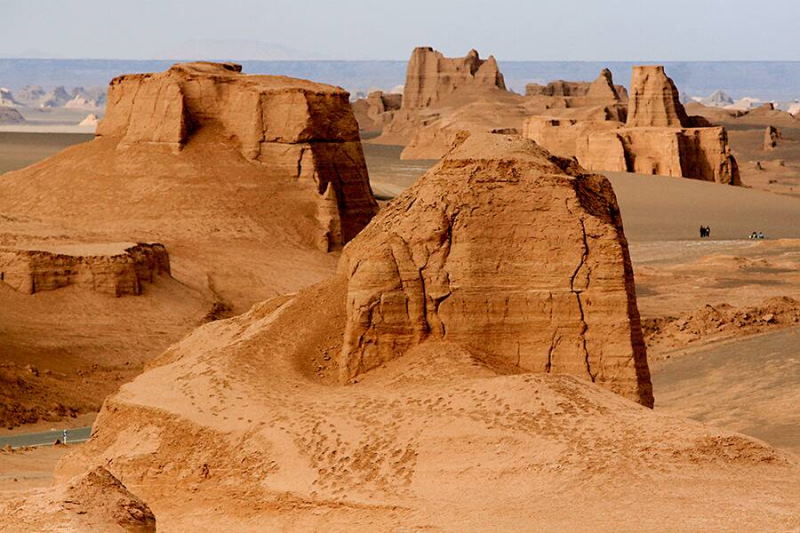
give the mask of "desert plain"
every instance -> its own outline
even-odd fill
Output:
[[[800,118],[767,105],[745,111],[682,103],[668,72],[657,66],[636,67],[629,83],[601,71],[596,80],[531,84],[524,95],[507,90],[495,58],[448,58],[426,47],[411,54],[403,95],[377,93],[353,102],[342,88],[277,76],[248,76],[231,63],[189,63],[156,74],[115,77],[95,136],[65,131],[62,124],[0,132],[0,415],[3,436],[92,425],[87,443],[8,449],[0,453],[0,526],[7,531],[265,531],[558,531],[795,531],[800,524]]]

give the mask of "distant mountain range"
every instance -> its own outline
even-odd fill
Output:
[[[236,53],[228,47],[232,41],[222,41],[210,48],[207,41],[191,41],[170,52],[176,59],[154,60],[4,59],[0,59],[0,87],[7,87],[18,101],[26,85],[54,88],[60,86],[106,87],[111,78],[126,73],[163,71],[183,55],[182,59],[207,59],[218,54],[216,58],[233,60],[258,53],[284,54],[286,60],[239,60],[246,72],[254,74],[278,74],[314,80],[344,87],[354,95],[378,88],[389,89],[403,83],[406,69],[406,61],[293,60],[291,56],[302,52],[257,42],[250,50],[237,45]],[[720,89],[734,100],[748,97],[762,101],[790,102],[800,99],[800,62],[773,62],[728,61],[724,62],[663,62],[667,72],[683,94],[704,96]],[[584,62],[500,61],[500,68],[510,89],[523,93],[525,83],[561,79],[578,81],[595,79],[602,68],[607,67],[613,72],[615,82],[627,85],[630,78],[633,62]]]
[[[43,109],[48,108],[62,108],[85,110],[99,110],[105,107],[106,96],[104,87],[91,87],[87,89],[83,87],[74,87],[68,92],[64,86],[57,86],[49,91],[38,85],[26,85],[15,94],[10,88],[0,88],[0,107],[13,108],[22,108],[22,107]]]

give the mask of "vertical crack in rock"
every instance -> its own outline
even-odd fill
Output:
[[[585,361],[586,371],[593,383],[596,379],[597,373],[593,374],[591,370],[590,357],[587,345],[586,334],[588,330],[588,324],[585,318],[585,313],[581,296],[582,290],[575,289],[575,281],[578,274],[585,265],[589,252],[589,247],[584,220],[580,217],[579,221],[581,228],[581,234],[583,250],[581,256],[580,261],[570,279],[570,291],[575,294],[580,316],[581,328],[580,332],[582,349]],[[587,271],[587,288],[589,275]]]

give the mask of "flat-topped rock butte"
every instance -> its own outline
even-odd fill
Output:
[[[103,396],[140,371],[143,364],[200,323],[246,310],[256,301],[294,291],[328,277],[336,269],[337,251],[366,225],[378,209],[370,187],[356,123],[344,89],[280,76],[248,76],[235,64],[223,63],[180,63],[161,73],[124,75],[111,81],[107,109],[94,140],[76,145],[29,167],[0,175],[1,263],[0,302],[4,332],[0,345],[6,360],[0,379],[15,391],[13,401],[0,409],[0,421],[9,426],[35,421],[37,417],[99,409]],[[170,261],[137,261],[131,255],[92,251],[109,243],[160,243],[159,253]],[[25,370],[30,366],[42,370],[40,380]],[[136,294],[137,298],[107,299],[107,295]]]

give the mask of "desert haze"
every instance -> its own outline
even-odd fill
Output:
[[[503,60],[471,50],[457,58],[423,45],[412,49],[403,80],[375,71],[393,82],[360,95],[331,84],[274,73],[249,74],[237,61],[183,61],[150,73],[116,73],[106,89],[77,85],[45,87],[20,60],[0,101],[0,531],[669,531],[800,531],[800,115],[784,102],[736,101],[723,91],[689,97],[671,76],[671,64],[598,65],[587,79],[506,78]],[[354,88],[365,82],[348,75],[368,65],[340,72]],[[303,67],[330,77],[321,61]]]

